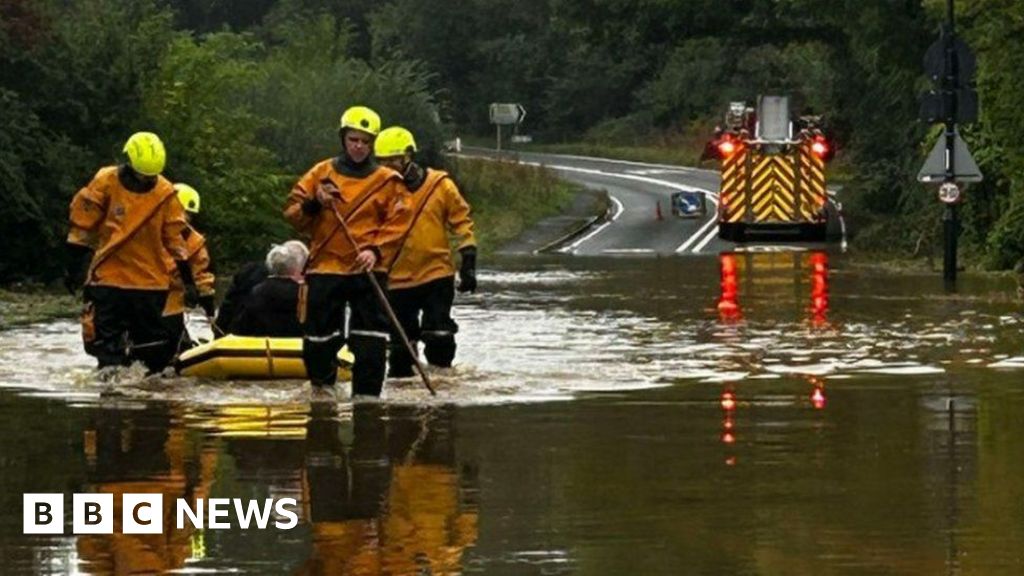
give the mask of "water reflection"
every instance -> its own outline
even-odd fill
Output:
[[[297,573],[323,575],[362,574],[462,574],[462,554],[477,539],[477,513],[475,505],[464,496],[473,492],[473,476],[460,475],[455,466],[451,409],[443,408],[430,409],[411,418],[391,418],[379,404],[355,404],[350,414],[339,414],[335,407],[315,406],[307,426],[305,466],[303,472],[303,494],[312,528],[313,551]]]
[[[183,530],[176,529],[174,502],[179,498],[186,499],[193,508],[197,498],[208,499],[217,458],[216,449],[204,447],[188,434],[178,409],[164,405],[151,405],[139,410],[101,409],[96,412],[83,432],[84,455],[87,466],[86,482],[80,491],[113,494],[113,534],[82,535],[76,539],[76,550],[85,570],[97,574],[121,574],[158,573],[183,567],[188,560],[201,553],[201,534],[197,535],[188,523]],[[161,534],[124,534],[122,523],[122,499],[125,494],[161,494],[164,501]]]
[[[777,305],[788,306],[792,297],[799,301],[799,292],[807,286],[809,305],[807,309],[808,320],[814,327],[824,327],[828,325],[827,315],[829,307],[828,255],[822,251],[783,251],[779,252],[724,252],[719,254],[720,290],[716,306],[721,320],[725,322],[734,322],[743,319],[743,312],[740,300],[741,286],[748,297],[755,294],[762,299],[773,299]]]

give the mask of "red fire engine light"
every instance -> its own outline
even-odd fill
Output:
[[[824,160],[828,159],[830,149],[828,144],[825,139],[819,136],[812,142],[811,147],[812,152],[819,158]]]
[[[820,321],[824,319],[829,307],[828,278],[828,265],[827,256],[822,252],[816,252],[811,255],[811,311],[814,319]]]
[[[721,272],[720,295],[717,305],[722,320],[729,321],[741,319],[741,311],[738,299],[738,273],[736,260],[734,254],[724,253],[720,255],[720,268]]]
[[[724,391],[721,396],[721,407],[727,411],[731,411],[735,409],[736,405],[735,397],[732,391]]]
[[[730,139],[724,139],[718,143],[718,150],[720,155],[723,159],[731,156],[736,150],[736,144]]]
[[[824,408],[826,404],[826,398],[824,394],[823,389],[816,386],[811,396],[811,401],[814,408],[819,410]]]

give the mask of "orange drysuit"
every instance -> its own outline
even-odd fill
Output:
[[[210,271],[211,263],[204,236],[190,225],[186,224],[184,235],[186,246],[187,261],[191,269],[198,293],[200,297],[213,295],[215,290],[215,275]],[[173,259],[167,258],[167,266],[171,276],[170,290],[163,313],[164,317],[184,313],[185,307],[184,286],[177,267]]]
[[[452,260],[449,232],[459,238],[458,249],[476,245],[473,222],[470,216],[470,208],[450,176],[444,171],[428,169],[423,184],[415,191],[404,191],[400,197],[384,234],[390,242],[384,247],[384,260],[390,263],[389,288],[393,290],[417,286],[445,276],[454,276],[455,270]]]
[[[85,284],[129,289],[168,290],[170,283],[170,275],[165,260],[167,254],[174,260],[185,260],[186,248],[182,232],[186,225],[184,209],[176,199],[171,183],[159,175],[155,187],[147,192],[138,193],[130,191],[123,186],[118,177],[118,166],[101,168],[89,184],[80,190],[72,199],[70,211],[70,229],[66,242],[92,248],[94,253]]]
[[[361,273],[354,262],[359,250],[373,249],[380,253],[380,244],[389,241],[380,234],[395,201],[399,195],[401,179],[394,171],[381,167],[362,178],[345,175],[335,169],[333,158],[319,162],[303,175],[290,193],[285,205],[284,216],[298,231],[311,237],[310,252],[306,273],[317,274],[339,274],[348,275]],[[310,216],[302,211],[302,202],[316,197],[317,189],[327,180],[340,191],[340,196],[325,204],[319,214]],[[345,219],[344,224],[356,245],[352,245],[338,220],[339,216]],[[379,262],[377,268],[382,270],[383,264]]]

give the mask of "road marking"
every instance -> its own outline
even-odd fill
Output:
[[[643,175],[680,174],[689,174],[693,173],[693,169],[662,169],[657,169],[627,170],[626,173],[630,174]]]
[[[646,248],[636,248],[634,249],[606,249],[602,250],[602,253],[607,254],[650,254],[656,252],[652,249]]]
[[[686,251],[689,246],[703,237],[703,241],[699,245],[695,252],[706,245],[712,237],[707,231],[710,226],[717,223],[718,194],[714,192],[695,186],[678,184],[673,182],[627,173],[613,173],[595,169],[583,168],[538,162],[518,160],[520,164],[535,166],[541,166],[556,170],[631,180],[664,187],[678,191],[701,192],[714,204],[715,208],[710,217],[700,228],[675,250],[677,254]],[[617,211],[610,221],[606,222],[599,226],[595,230],[564,248],[558,250],[559,253],[574,253],[579,246],[603,230],[622,213],[624,209],[621,203],[616,198],[609,196],[617,206]],[[655,165],[629,161],[616,161],[601,159],[594,159],[624,164],[677,168],[673,166],[663,165]],[[587,157],[558,155],[566,158],[591,159]]]
[[[714,205],[715,209],[711,212],[711,216],[700,229],[686,240],[675,252],[680,253],[684,252],[688,247],[707,233],[707,229],[712,225],[717,223],[718,194],[708,190],[693,186],[680,184],[633,174],[620,174],[606,172],[599,170],[530,162],[522,162],[530,165],[545,166],[552,169],[626,179],[661,186],[679,191],[690,191],[703,193]],[[605,223],[593,232],[574,243],[568,250],[559,250],[559,252],[575,252],[579,245],[591,238],[606,227],[608,223]],[[713,236],[709,233],[695,253],[705,246]],[[620,213],[622,208],[619,202]]]
[[[623,212],[624,208],[621,202],[613,196],[608,196],[615,206],[615,210],[609,220],[603,223],[586,235],[571,244],[558,250],[559,253],[574,253],[579,245],[593,237],[616,220]]]
[[[718,229],[716,225],[710,229],[701,242],[700,242],[693,248],[693,253],[700,253],[705,246],[718,236]],[[716,222],[717,218],[710,220]]]
[[[547,154],[540,152],[523,152],[526,154],[543,154],[547,156],[577,160],[597,162],[603,162],[633,166],[679,170],[689,171],[695,173],[705,173],[719,175],[718,171],[714,170],[668,164],[621,160],[606,158],[566,154]],[[483,150],[493,152],[493,149],[480,148]]]

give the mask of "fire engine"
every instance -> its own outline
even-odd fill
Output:
[[[719,238],[740,243],[750,234],[781,236],[812,240],[824,240],[827,226],[825,165],[832,158],[833,150],[822,129],[820,116],[800,116],[796,123],[791,121],[788,98],[784,96],[760,96],[756,112],[741,102],[731,102],[723,127],[716,128],[715,138],[708,143],[704,156],[719,159],[721,175],[718,214]]]

